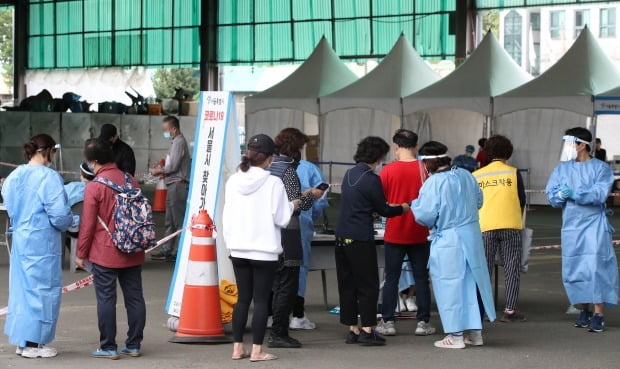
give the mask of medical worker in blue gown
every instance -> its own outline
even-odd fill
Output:
[[[45,345],[53,341],[60,307],[62,282],[61,259],[62,252],[61,235],[74,221],[63,185],[63,181],[57,172],[47,167],[52,163],[56,144],[50,136],[42,134],[32,137],[24,146],[24,154],[28,163],[17,168],[7,177],[2,188],[2,193],[13,230],[13,237],[10,261],[9,296],[8,312],[4,330],[10,343],[17,346],[17,354],[27,358],[45,358],[57,356],[57,351],[53,348]]]
[[[292,317],[290,324],[290,329],[302,329],[309,330],[317,328],[315,323],[309,320],[305,313],[305,297],[311,254],[311,244],[314,234],[314,222],[320,218],[328,204],[326,196],[315,200],[311,209],[306,211],[302,211],[300,217],[300,223],[303,253],[303,262],[300,269],[298,295],[293,308]],[[296,170],[300,180],[302,192],[316,187],[325,181],[319,168],[314,164],[305,160],[300,160],[299,164]]]
[[[608,164],[590,156],[592,135],[587,129],[578,127],[566,131],[561,159],[562,163],[557,166],[552,173],[546,188],[547,198],[553,207],[562,207],[563,211],[561,236],[562,252],[562,278],[565,289],[571,304],[582,304],[580,314],[574,326],[600,333],[605,329],[603,310],[605,305],[614,306],[618,304],[618,269],[616,257],[612,244],[612,228],[608,221],[605,204],[614,180],[613,172]]]
[[[482,331],[484,312],[491,321],[495,320],[495,312],[490,281],[479,223],[478,210],[482,205],[482,194],[475,179],[467,170],[451,166],[446,145],[431,140],[421,147],[419,153],[430,176],[422,186],[418,199],[413,201],[412,208],[417,222],[430,228],[431,248],[429,262],[429,269],[436,301],[444,331],[449,334],[442,340],[435,342],[435,347],[459,349],[465,348],[466,344],[478,346],[483,346]],[[464,338],[463,331],[470,330],[470,335]]]

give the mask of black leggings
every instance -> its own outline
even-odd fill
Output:
[[[253,344],[262,346],[266,330],[268,311],[268,305],[274,280],[275,273],[278,263],[277,261],[262,261],[240,258],[230,257],[232,262],[238,289],[238,301],[234,309],[232,322],[233,330],[234,342],[243,342],[243,336],[247,323],[250,305],[254,300],[254,309],[251,329],[253,337]]]

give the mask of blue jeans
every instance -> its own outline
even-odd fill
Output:
[[[409,245],[395,244],[385,242],[385,282],[383,288],[382,311],[382,316],[384,321],[395,321],[394,315],[397,303],[398,295],[398,284],[405,255],[409,258],[416,286],[416,304],[418,305],[417,320],[428,322],[430,318],[431,297],[428,267],[428,263],[430,252],[430,243],[414,244]]]
[[[100,335],[100,349],[105,350],[117,350],[116,338],[117,328],[116,314],[117,294],[117,280],[120,285],[123,295],[129,328],[127,332],[126,347],[132,349],[140,349],[146,320],[146,308],[142,289],[141,266],[119,269],[107,268],[93,263],[94,284],[97,301],[97,310]]]

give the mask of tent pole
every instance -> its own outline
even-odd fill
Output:
[[[593,142],[595,142],[597,135],[597,116],[595,113],[591,118],[590,125],[589,129],[590,129],[592,136]],[[592,144],[591,147],[591,154],[594,155],[596,150],[596,148],[594,144]]]

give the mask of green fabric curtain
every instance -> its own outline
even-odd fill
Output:
[[[199,65],[200,59],[199,33],[201,0],[29,0],[29,50],[28,67],[32,69],[43,68],[73,68],[119,66],[165,66],[194,67]]]
[[[228,0],[219,2],[218,49],[218,62],[222,64],[269,64],[285,62],[302,61],[306,59],[323,35],[327,38],[341,58],[352,60],[384,56],[392,47],[401,33],[405,34],[425,59],[452,59],[455,52],[455,36],[450,33],[450,13],[456,10],[456,0],[311,0]]]

